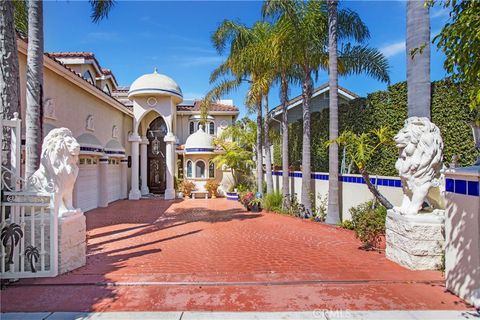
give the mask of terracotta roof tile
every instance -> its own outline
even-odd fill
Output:
[[[224,104],[214,103],[210,106],[210,111],[216,111],[237,112],[238,108],[234,106]],[[177,111],[200,111],[200,101],[196,101],[195,100],[194,105],[178,105],[177,107]]]

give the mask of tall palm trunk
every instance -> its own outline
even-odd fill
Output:
[[[265,157],[266,175],[266,179],[267,193],[272,193],[273,191],[272,165],[271,152],[271,147],[269,134],[268,107],[268,94],[266,94],[263,99],[264,99],[264,109],[265,113],[264,130],[264,139]]]
[[[430,30],[429,11],[428,6],[425,6],[423,1],[409,0],[406,5],[407,11],[407,37],[406,41],[407,59],[407,76],[408,98],[408,116],[430,117],[431,90],[430,77]],[[412,50],[417,49],[415,53],[412,58]]]
[[[330,141],[334,140],[338,138],[338,81],[337,58],[337,0],[328,0],[329,34],[329,137]],[[333,143],[329,145],[329,180],[328,203],[328,207],[326,219],[326,223],[335,224],[340,221],[339,200],[339,168],[338,145],[339,144]]]
[[[44,51],[43,46],[43,1],[39,0],[29,0],[28,5],[28,21],[29,25],[28,32],[27,76],[26,97],[26,157],[25,176],[28,178],[35,172],[38,167],[40,156],[42,137],[42,120],[43,80],[43,55]]]
[[[311,132],[310,128],[311,122],[311,100],[313,89],[313,83],[310,70],[305,70],[303,85],[302,86],[303,110],[303,131],[302,154],[302,188],[301,203],[304,205],[305,209],[311,212],[311,202],[310,198],[311,186]]]
[[[14,112],[20,113],[20,101],[19,96],[20,92],[19,81],[19,69],[16,36],[14,25],[14,5],[13,1],[3,0],[0,3],[0,108],[0,119],[9,119],[13,117]],[[9,131],[3,131],[6,146],[9,146],[11,137]],[[3,155],[9,160],[10,154],[0,154],[0,165],[3,165]],[[0,140],[0,153],[4,147]],[[9,166],[9,162],[5,160],[7,168]]]
[[[283,202],[284,209],[288,209],[290,206],[289,183],[289,148],[288,141],[289,137],[288,130],[288,82],[285,76],[281,76],[281,94],[282,116],[281,130],[282,132],[282,193],[284,201]]]
[[[256,143],[257,155],[256,167],[257,175],[257,192],[263,193],[263,158],[262,153],[263,155],[262,148],[262,107],[260,102],[256,107],[257,111],[257,139]]]

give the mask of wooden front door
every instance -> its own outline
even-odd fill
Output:
[[[148,152],[148,186],[151,193],[157,194],[164,193],[166,188],[166,158],[165,160],[166,144],[164,141],[164,137],[167,131],[165,123],[162,117],[157,117],[150,125],[147,134],[147,138],[149,139]]]

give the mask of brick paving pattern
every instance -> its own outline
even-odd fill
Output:
[[[248,213],[237,202],[224,199],[207,200],[164,201],[160,200],[118,201],[105,208],[100,208],[87,213],[88,247],[87,265],[70,273],[51,279],[24,279],[1,292],[1,308],[2,312],[21,311],[173,311],[177,310],[216,311],[283,311],[325,309],[333,310],[346,309],[354,310],[463,309],[467,307],[460,299],[444,290],[442,273],[434,271],[409,271],[387,260],[383,253],[359,250],[360,243],[350,231],[313,222],[271,213]]]

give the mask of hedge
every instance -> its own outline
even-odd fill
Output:
[[[468,123],[474,121],[475,115],[469,108],[468,96],[461,86],[453,83],[449,78],[432,83],[432,104],[431,109],[432,121],[440,128],[444,142],[444,164],[450,163],[453,155],[458,155],[460,166],[471,165],[475,160],[478,153],[474,145],[472,131]],[[340,132],[347,129],[358,133],[376,129],[382,126],[387,126],[396,132],[402,127],[407,115],[407,90],[406,81],[389,86],[386,91],[380,91],[369,94],[366,98],[359,98],[340,106],[339,119]],[[312,123],[311,127],[312,137],[312,170],[328,172],[328,148],[324,145],[328,138],[328,109],[323,110],[312,114]],[[396,147],[392,145],[382,149],[368,166],[371,174],[388,175],[397,175],[394,165],[398,154]],[[289,125],[289,158],[290,164],[301,165],[302,139],[302,126],[303,122],[300,120]],[[280,148],[279,141],[274,146],[274,165],[281,165]],[[340,148],[340,163],[343,154]]]

